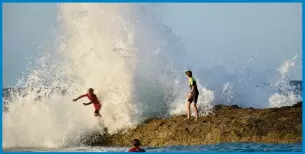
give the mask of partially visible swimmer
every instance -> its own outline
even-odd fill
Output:
[[[86,97],[91,101],[88,103],[84,103],[82,104],[86,106],[91,104],[93,103],[95,109],[94,114],[95,117],[101,117],[100,110],[102,105],[101,104],[97,97],[94,93],[94,89],[93,88],[89,88],[88,91],[88,93],[80,96],[77,98],[72,100],[74,101],[74,102],[81,98]]]
[[[128,152],[147,152],[145,150],[140,148],[141,143],[140,142],[138,139],[134,139],[132,142],[133,146],[131,149],[130,148]]]

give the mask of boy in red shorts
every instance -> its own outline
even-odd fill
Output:
[[[74,99],[73,100],[73,101],[77,101],[79,99],[85,97],[89,97],[87,98],[91,101],[88,103],[82,103],[86,106],[87,105],[89,105],[93,103],[95,110],[94,114],[96,118],[97,117],[99,117],[97,116],[101,117],[100,112],[99,112],[101,108],[101,104],[98,99],[96,95],[94,94],[94,90],[93,88],[89,88],[88,91],[88,93],[80,96],[78,98]]]

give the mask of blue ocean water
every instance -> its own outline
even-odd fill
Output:
[[[146,150],[150,151],[171,152],[173,151],[178,152],[268,152],[301,152],[302,150],[302,145],[301,143],[295,144],[267,144],[247,143],[221,143],[219,144],[209,145],[189,146],[173,146],[161,148],[153,149],[155,148],[149,148]]]
[[[302,152],[302,145],[301,143],[289,144],[268,144],[246,143],[218,143],[220,144],[208,145],[186,146],[179,146],[157,147],[142,147],[148,152]],[[47,151],[74,152],[72,151],[79,152],[126,152],[131,147],[103,147],[95,146],[93,147],[81,147],[59,148],[51,148],[53,149],[45,148],[39,148],[35,147],[29,148],[5,148],[2,150],[7,151]]]

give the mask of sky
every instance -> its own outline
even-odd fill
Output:
[[[236,3],[228,4],[218,4],[167,4],[164,9],[167,13],[163,13],[164,22],[168,24],[171,28],[181,36],[185,38],[185,45],[192,53],[194,61],[201,62],[201,68],[205,67],[208,68],[217,63],[221,64],[230,65],[233,67],[241,66],[247,63],[250,59],[254,59],[251,64],[253,67],[260,68],[275,69],[287,59],[291,59],[298,53],[298,58],[296,61],[296,70],[291,75],[291,79],[302,79],[302,8],[301,4],[289,4],[285,3],[279,4],[271,4],[248,3],[240,4]],[[175,14],[178,18],[172,18]]]
[[[185,38],[185,46],[194,53],[192,55],[194,60],[199,62],[204,61],[205,67],[218,63],[232,64],[232,67],[244,64],[256,55],[258,59],[253,61],[253,66],[258,68],[263,67],[277,68],[286,59],[290,59],[298,54],[296,71],[291,76],[292,79],[301,79],[302,77],[302,9],[301,4],[260,4],[256,3],[238,4],[187,4],[164,4],[162,15],[163,22],[171,27],[176,34]],[[53,50],[54,42],[54,31],[56,24],[57,9],[55,4],[15,4],[3,4],[3,87],[8,87],[13,86],[25,70],[30,58],[35,57],[40,53],[46,50]]]
[[[16,3],[12,4],[3,4],[3,68],[3,82],[3,87],[11,87],[16,83],[17,79],[21,77],[23,71],[25,71],[26,67],[29,63],[29,58],[36,57],[41,51],[47,50],[51,48],[53,44],[52,40],[53,36],[52,30],[54,29],[56,21],[56,13],[57,9],[55,4],[19,4]]]

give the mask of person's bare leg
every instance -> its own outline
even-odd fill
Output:
[[[101,114],[99,113],[94,113],[94,116],[97,117],[101,117]]]
[[[194,101],[193,105],[194,105],[195,119],[197,122],[198,118],[198,109],[196,103]]]
[[[190,119],[190,105],[191,103],[187,101],[186,106],[187,115],[187,119]]]

